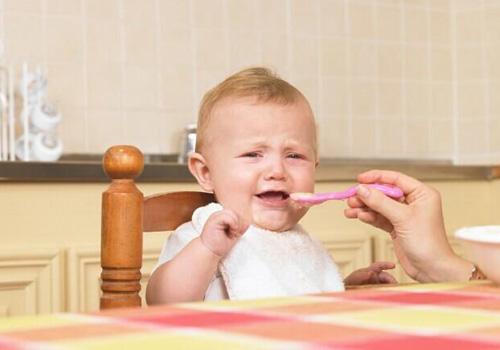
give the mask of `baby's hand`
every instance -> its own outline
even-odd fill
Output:
[[[249,225],[243,225],[237,215],[233,211],[224,209],[211,215],[206,222],[200,237],[202,244],[213,253],[221,258],[226,255],[246,230]]]
[[[395,264],[391,262],[375,262],[368,267],[356,270],[349,275],[344,279],[344,284],[347,285],[377,284],[382,284],[397,283],[397,280],[390,274],[384,271],[388,269],[395,269]]]

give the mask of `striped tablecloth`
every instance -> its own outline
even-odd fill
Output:
[[[487,282],[464,284],[427,284],[371,289],[361,289],[338,293],[258,300],[254,301],[177,304],[139,309],[127,309],[89,314],[56,314],[26,317],[0,319],[0,349],[7,349],[253,349],[392,349],[397,350],[420,349],[428,350],[439,349],[468,350],[500,349],[500,289]]]

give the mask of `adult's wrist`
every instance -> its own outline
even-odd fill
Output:
[[[471,272],[474,265],[470,262],[464,259],[453,253],[452,254],[444,258],[438,260],[433,264],[431,269],[427,273],[428,278],[433,282],[467,281],[468,281],[471,275]]]

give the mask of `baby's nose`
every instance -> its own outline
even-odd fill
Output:
[[[281,161],[273,161],[269,166],[266,175],[266,179],[273,180],[282,180],[286,178],[286,171],[284,165]]]

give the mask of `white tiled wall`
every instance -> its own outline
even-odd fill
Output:
[[[203,92],[232,72],[250,65],[267,65],[298,86],[310,100],[316,113],[319,126],[321,155],[330,157],[443,158],[463,163],[500,162],[500,1],[476,0],[0,0],[0,28],[5,47],[5,60],[19,65],[24,59],[31,63],[42,63],[48,70],[51,101],[55,100],[64,114],[61,130],[67,153],[102,153],[110,144],[133,143],[149,153],[176,152],[183,126],[196,120],[197,107]]]

